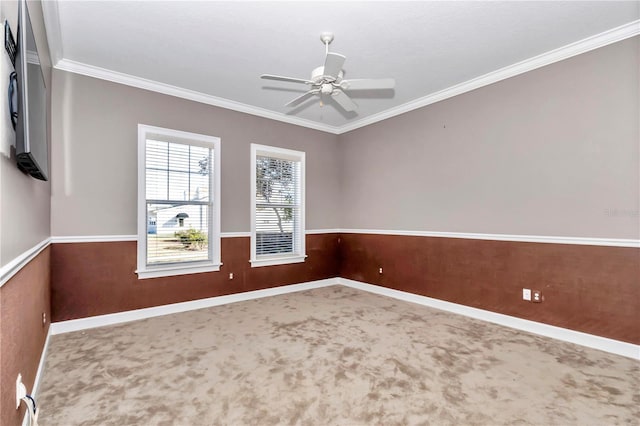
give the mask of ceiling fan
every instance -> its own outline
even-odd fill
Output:
[[[324,65],[316,68],[312,71],[310,79],[305,79],[266,74],[261,75],[262,79],[300,83],[311,86],[307,92],[284,105],[294,107],[314,96],[330,96],[347,112],[355,111],[358,106],[345,92],[351,90],[371,90],[392,89],[396,86],[394,78],[374,79],[343,79],[344,72],[342,67],[346,59],[345,55],[329,52],[329,45],[334,39],[334,34],[325,32],[319,37],[325,46],[326,55]]]

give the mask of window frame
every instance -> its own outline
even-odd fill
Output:
[[[305,164],[306,156],[305,152],[253,143],[251,145],[251,177],[250,181],[251,193],[251,250],[250,259],[251,267],[257,267],[290,264],[304,262],[307,256],[305,240],[306,236],[305,219],[305,195],[306,189]],[[257,256],[256,241],[256,221],[257,217],[256,213],[256,176],[257,156],[264,156],[299,162],[300,164],[299,195],[300,201],[299,212],[299,252],[290,254],[261,255]],[[293,239],[297,238],[294,234]]]
[[[220,271],[221,259],[220,241],[221,237],[220,224],[220,212],[221,186],[220,182],[221,170],[221,139],[217,137],[176,130],[141,124],[138,124],[138,183],[137,226],[138,230],[137,241],[137,271],[138,279],[144,279],[207,272]],[[150,137],[162,141],[205,147],[213,150],[213,173],[210,173],[210,190],[209,201],[208,246],[210,259],[202,261],[196,261],[181,263],[167,263],[155,265],[147,265],[147,210],[146,187],[146,142]]]

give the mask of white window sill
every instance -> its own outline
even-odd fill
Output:
[[[138,279],[142,279],[164,277],[199,273],[210,272],[216,272],[220,270],[221,264],[202,264],[198,265],[190,265],[178,266],[174,265],[168,266],[152,267],[144,269],[140,269],[135,272],[138,274]]]
[[[279,265],[298,263],[304,262],[307,256],[305,255],[290,255],[286,256],[268,256],[262,257],[255,259],[250,260],[252,268],[257,267]]]

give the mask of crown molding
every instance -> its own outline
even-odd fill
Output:
[[[293,116],[286,115],[258,107],[175,86],[166,84],[151,80],[82,63],[67,59],[61,59],[53,68],[73,73],[88,76],[129,86],[189,100],[226,109],[249,114],[273,120],[334,134],[338,134],[339,128]]]
[[[640,34],[640,20],[636,20],[604,32],[544,53],[414,100],[398,106],[340,126],[332,126],[273,111],[179,87],[166,84],[70,60],[63,57],[57,2],[43,2],[43,8],[52,61],[54,68],[70,72],[156,92],[214,106],[338,135],[408,112],[525,73],[635,36]]]
[[[564,46],[472,79],[417,99],[401,105],[344,125],[339,128],[339,135],[392,117],[424,107],[473,90],[549,65],[632,37],[640,34],[640,20],[636,20],[604,32]]]
[[[62,39],[61,34],[59,14],[57,1],[43,1],[42,4],[43,15],[47,37],[50,56],[52,66],[55,67],[58,62],[63,58]]]

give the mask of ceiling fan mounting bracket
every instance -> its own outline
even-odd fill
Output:
[[[334,38],[334,34],[330,32],[322,32],[320,36],[320,40],[321,40],[323,44],[327,45],[331,43],[332,42]]]

